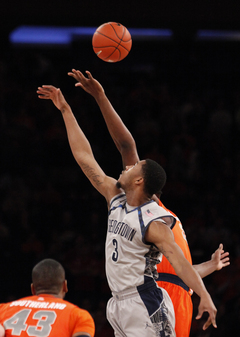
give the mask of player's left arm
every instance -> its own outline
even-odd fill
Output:
[[[77,121],[74,115],[70,106],[65,99],[60,89],[55,87],[51,85],[43,85],[42,87],[38,87],[37,93],[39,98],[46,100],[51,100],[54,104],[61,112],[66,129],[69,143],[72,153],[76,161],[86,176],[94,187],[106,198],[108,205],[112,197],[121,192],[121,189],[116,188],[116,179],[113,178],[106,175],[96,160],[93,154],[91,146],[83,131]]]
[[[198,273],[203,278],[206,276],[227,266],[231,264],[230,263],[229,252],[225,252],[223,248],[223,244],[221,243],[216,251],[212,254],[211,259],[211,260],[204,262],[200,264],[194,265],[193,266]]]

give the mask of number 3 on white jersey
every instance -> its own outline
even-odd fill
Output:
[[[117,262],[118,258],[118,241],[115,239],[112,240],[113,245],[115,248],[115,249],[112,255],[112,260],[115,262]]]
[[[12,330],[12,336],[20,336],[22,331],[26,331],[29,336],[44,337],[48,337],[52,329],[51,325],[55,322],[57,316],[54,311],[48,311],[40,310],[34,313],[33,319],[37,320],[36,326],[26,325],[26,321],[28,317],[31,312],[31,309],[23,309],[14,315],[4,323],[5,330],[10,329]]]

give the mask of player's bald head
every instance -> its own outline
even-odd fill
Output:
[[[55,260],[51,259],[44,259],[34,266],[33,270],[32,271],[32,281],[36,294],[45,293],[58,294],[61,290],[63,283],[65,280],[65,271],[61,264]]]

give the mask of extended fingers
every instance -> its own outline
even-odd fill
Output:
[[[203,326],[203,330],[205,330],[212,324],[216,329],[217,327],[216,320],[215,316],[211,317],[210,315],[208,318],[208,319]]]
[[[199,307],[198,313],[196,317],[196,319],[200,319],[202,316],[204,311],[208,312],[209,314],[209,316],[207,320],[203,326],[203,330],[206,330],[211,324],[216,328],[217,328],[216,319],[217,310],[216,308],[212,308],[208,310],[203,310],[200,308]]]
[[[43,85],[42,87],[38,87],[38,91],[45,93],[50,93],[58,89],[51,85]]]
[[[71,76],[76,79],[76,80],[81,82],[85,79],[86,79],[84,75],[78,70],[72,69],[72,72],[68,72],[68,75]]]
[[[221,255],[220,260],[221,258],[221,262],[224,267],[230,265],[230,263],[229,252],[225,252],[224,254],[224,251]]]
[[[93,78],[90,72],[88,71],[86,71],[86,75],[87,74],[89,79],[93,79]]]
[[[51,98],[54,93],[59,90],[60,89],[58,89],[51,85],[43,85],[42,87],[38,87],[37,93],[39,98],[46,99],[47,99]]]
[[[229,252],[223,252],[221,255],[221,259],[229,256]],[[228,257],[228,259],[229,259],[229,258]]]
[[[222,262],[223,266],[227,266],[231,264],[230,263],[229,259],[230,261],[229,257],[225,257],[227,258],[221,259],[221,264]]]

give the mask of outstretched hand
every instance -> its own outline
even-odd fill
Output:
[[[51,85],[43,85],[42,87],[38,87],[37,93],[39,98],[42,99],[51,99],[55,106],[61,111],[68,106],[68,104],[65,99],[60,89],[55,87]]]
[[[104,93],[104,90],[101,84],[95,79],[94,79],[89,71],[86,71],[87,77],[83,75],[83,73],[78,70],[72,69],[72,72],[69,72],[68,75],[74,78],[77,82],[74,86],[78,86],[82,88],[88,93],[92,95],[95,99],[97,99],[99,95]]]
[[[219,246],[219,248],[212,254],[211,259],[216,265],[216,270],[221,270],[222,268],[227,266],[230,265],[229,252],[225,252],[223,249],[223,245],[222,242]]]

